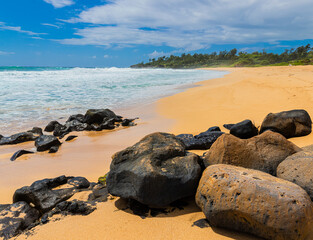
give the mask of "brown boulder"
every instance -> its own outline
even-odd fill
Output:
[[[229,134],[225,134],[218,138],[204,157],[204,163],[206,167],[213,164],[227,164],[260,170],[271,174],[276,175],[277,166],[285,159],[289,156],[301,150],[301,149],[289,141],[284,137],[276,132],[267,131],[262,134],[249,139],[241,139]]]
[[[313,220],[313,206],[309,196],[301,187],[288,181],[274,177],[266,173],[260,171],[222,164],[217,164],[209,167],[205,170],[200,181],[196,196],[196,203],[201,208],[205,215],[211,226],[227,228],[238,231],[250,233],[266,239],[277,240],[282,240],[305,239],[311,229]]]
[[[288,157],[282,162],[279,165],[277,169],[277,177],[290,181],[298,185],[307,191],[312,200],[313,198],[313,145],[306,147],[302,149],[304,150]]]

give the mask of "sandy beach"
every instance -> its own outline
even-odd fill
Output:
[[[149,133],[157,131],[171,132],[175,134],[188,133],[197,134],[204,131],[213,126],[218,126],[224,131],[223,124],[230,123],[236,123],[246,119],[252,120],[256,126],[260,126],[267,113],[296,109],[304,109],[313,117],[313,99],[312,84],[313,66],[298,66],[294,67],[231,68],[217,70],[226,70],[231,72],[223,77],[198,83],[196,87],[188,89],[178,94],[164,98],[154,104],[119,113],[128,117],[141,117],[138,126],[112,132],[90,133],[80,133],[78,138],[72,142],[63,144],[59,152],[55,154],[40,153],[33,155],[24,156],[14,162],[8,160],[12,153],[21,148],[30,148],[33,143],[26,143],[15,146],[1,147],[0,152],[0,189],[1,193],[0,203],[10,203],[14,190],[22,186],[31,184],[34,180],[61,175],[83,176],[92,181],[96,181],[99,176],[108,172],[112,154],[133,144]],[[58,221],[34,228],[31,235],[20,235],[16,239],[64,240],[73,239],[152,239],[241,239],[258,239],[249,235],[207,227],[201,228],[192,224],[197,221],[203,219],[204,215],[192,201],[184,210],[177,210],[167,215],[160,215],[143,219],[132,214],[127,210],[123,210],[123,202],[117,198],[98,204],[98,209],[87,216],[69,216]],[[300,147],[313,144],[313,133],[305,137],[289,139]],[[193,151],[200,154],[203,151]]]

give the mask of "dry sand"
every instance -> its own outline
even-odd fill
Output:
[[[181,133],[198,133],[216,125],[221,127],[225,123],[234,123],[247,119],[253,120],[258,126],[269,112],[275,112],[300,108],[307,110],[313,117],[313,94],[312,90],[313,74],[313,66],[301,66],[299,67],[273,67],[228,69],[231,73],[222,78],[201,82],[199,87],[189,89],[179,94],[162,99],[156,104],[158,115],[156,115],[152,106],[147,106],[136,111],[132,110],[132,114],[123,115],[130,117],[140,115],[143,119],[139,126],[109,133],[95,133],[81,134],[79,138],[71,143],[64,144],[58,153],[53,155],[41,154],[24,157],[11,164],[8,159],[12,152],[21,146],[15,147],[0,148],[0,193],[1,191],[0,202],[5,203],[9,201],[14,190],[18,187],[29,184],[35,180],[45,177],[54,177],[61,174],[85,176],[93,181],[108,170],[111,154],[134,143],[146,134],[156,131],[169,131],[176,134]],[[194,222],[204,218],[203,213],[193,204],[181,211],[177,210],[167,216],[163,215],[142,219],[122,209],[124,203],[120,200],[115,199],[98,205],[98,210],[87,216],[70,216],[58,221],[37,227],[27,239],[53,240],[86,239],[151,239],[217,239],[257,239],[251,236],[219,229],[203,228],[192,226]],[[308,145],[313,143],[313,134],[305,137],[290,140],[300,146]],[[27,235],[21,235],[16,239],[25,239]]]

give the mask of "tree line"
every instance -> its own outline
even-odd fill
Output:
[[[243,51],[237,52],[239,51],[235,48],[229,51],[214,52],[207,54],[186,54],[184,53],[179,56],[171,55],[167,57],[163,56],[156,59],[154,58],[150,59],[147,63],[142,62],[131,66],[133,68],[188,68],[211,67],[248,67],[267,66],[271,65],[274,66],[297,65],[306,65],[313,64],[313,48],[308,44],[305,46],[301,46],[295,49],[285,49],[285,51],[281,53],[267,53],[264,49],[262,52],[256,51],[252,53],[248,53]]]

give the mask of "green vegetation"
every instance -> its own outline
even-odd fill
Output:
[[[100,176],[98,179],[98,183],[102,184],[102,185],[106,186],[106,182],[107,174],[103,175],[105,176]]]
[[[295,49],[286,49],[282,54],[267,53],[266,51],[249,53],[245,52],[238,52],[236,48],[229,51],[214,52],[209,54],[183,54],[180,56],[176,56],[172,55],[168,57],[163,56],[156,59],[150,59],[148,63],[142,63],[130,66],[133,68],[188,68],[211,67],[246,67],[269,66],[278,66],[299,65],[306,65],[313,64],[313,48],[309,45],[299,47]]]

